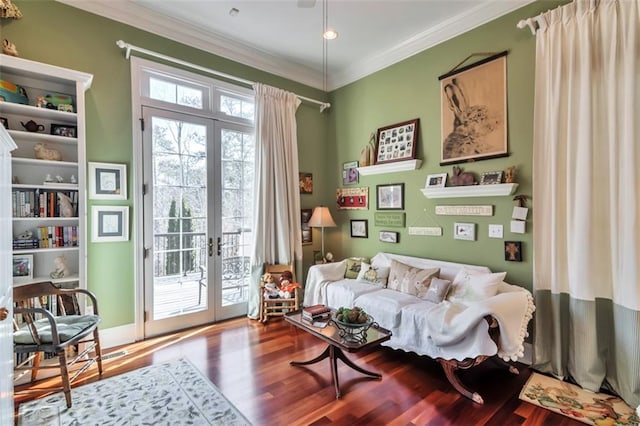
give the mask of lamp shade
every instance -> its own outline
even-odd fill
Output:
[[[309,227],[335,227],[337,226],[332,217],[329,208],[324,206],[319,206],[314,209],[312,216],[308,222]]]

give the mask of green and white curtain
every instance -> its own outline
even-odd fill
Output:
[[[296,263],[301,264],[302,254],[298,156],[296,112],[300,102],[299,98],[293,93],[259,83],[253,85],[256,95],[255,101],[256,113],[256,154],[254,218],[254,252],[252,258],[252,281],[254,285],[249,287],[248,316],[256,319],[259,314],[259,280],[263,263],[280,264]]]
[[[635,408],[640,402],[640,0],[576,0],[535,18],[539,25],[536,41],[534,144],[534,286],[537,310],[535,323],[534,368],[562,377],[571,377],[584,388],[594,391],[604,387],[614,391]]]

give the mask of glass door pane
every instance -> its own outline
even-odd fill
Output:
[[[212,162],[212,154],[208,148],[213,145],[213,121],[192,116],[144,107],[145,130],[143,136],[146,192],[145,196],[144,237],[147,254],[145,258],[145,335],[150,336],[212,321],[214,309],[207,284],[209,250],[213,246],[209,244],[210,226],[216,213],[209,210],[210,189],[208,183],[208,171]]]

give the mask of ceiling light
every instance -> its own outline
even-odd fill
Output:
[[[239,14],[239,9],[238,9],[234,7],[230,9],[229,14],[230,16],[235,17]]]
[[[323,34],[323,38],[328,40],[332,40],[337,38],[338,37],[338,33],[335,30],[331,29],[327,29]]]

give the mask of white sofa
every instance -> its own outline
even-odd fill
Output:
[[[461,302],[453,299],[435,303],[404,292],[374,285],[366,281],[344,277],[347,266],[347,259],[340,262],[311,266],[305,286],[304,305],[324,304],[333,308],[359,306],[372,316],[378,324],[392,332],[392,338],[383,345],[428,356],[436,360],[443,366],[448,379],[459,392],[478,403],[483,403],[480,395],[465,388],[454,373],[458,368],[470,368],[493,356],[506,361],[514,361],[524,356],[523,342],[527,334],[527,326],[535,309],[531,293],[524,288],[500,282],[497,286],[496,294],[479,300]],[[453,282],[462,269],[471,274],[487,274],[492,273],[488,267],[470,265],[385,253],[379,253],[371,259],[371,268],[390,268],[393,260],[415,268],[439,268],[439,277]],[[511,372],[517,373],[517,369],[510,367]]]

